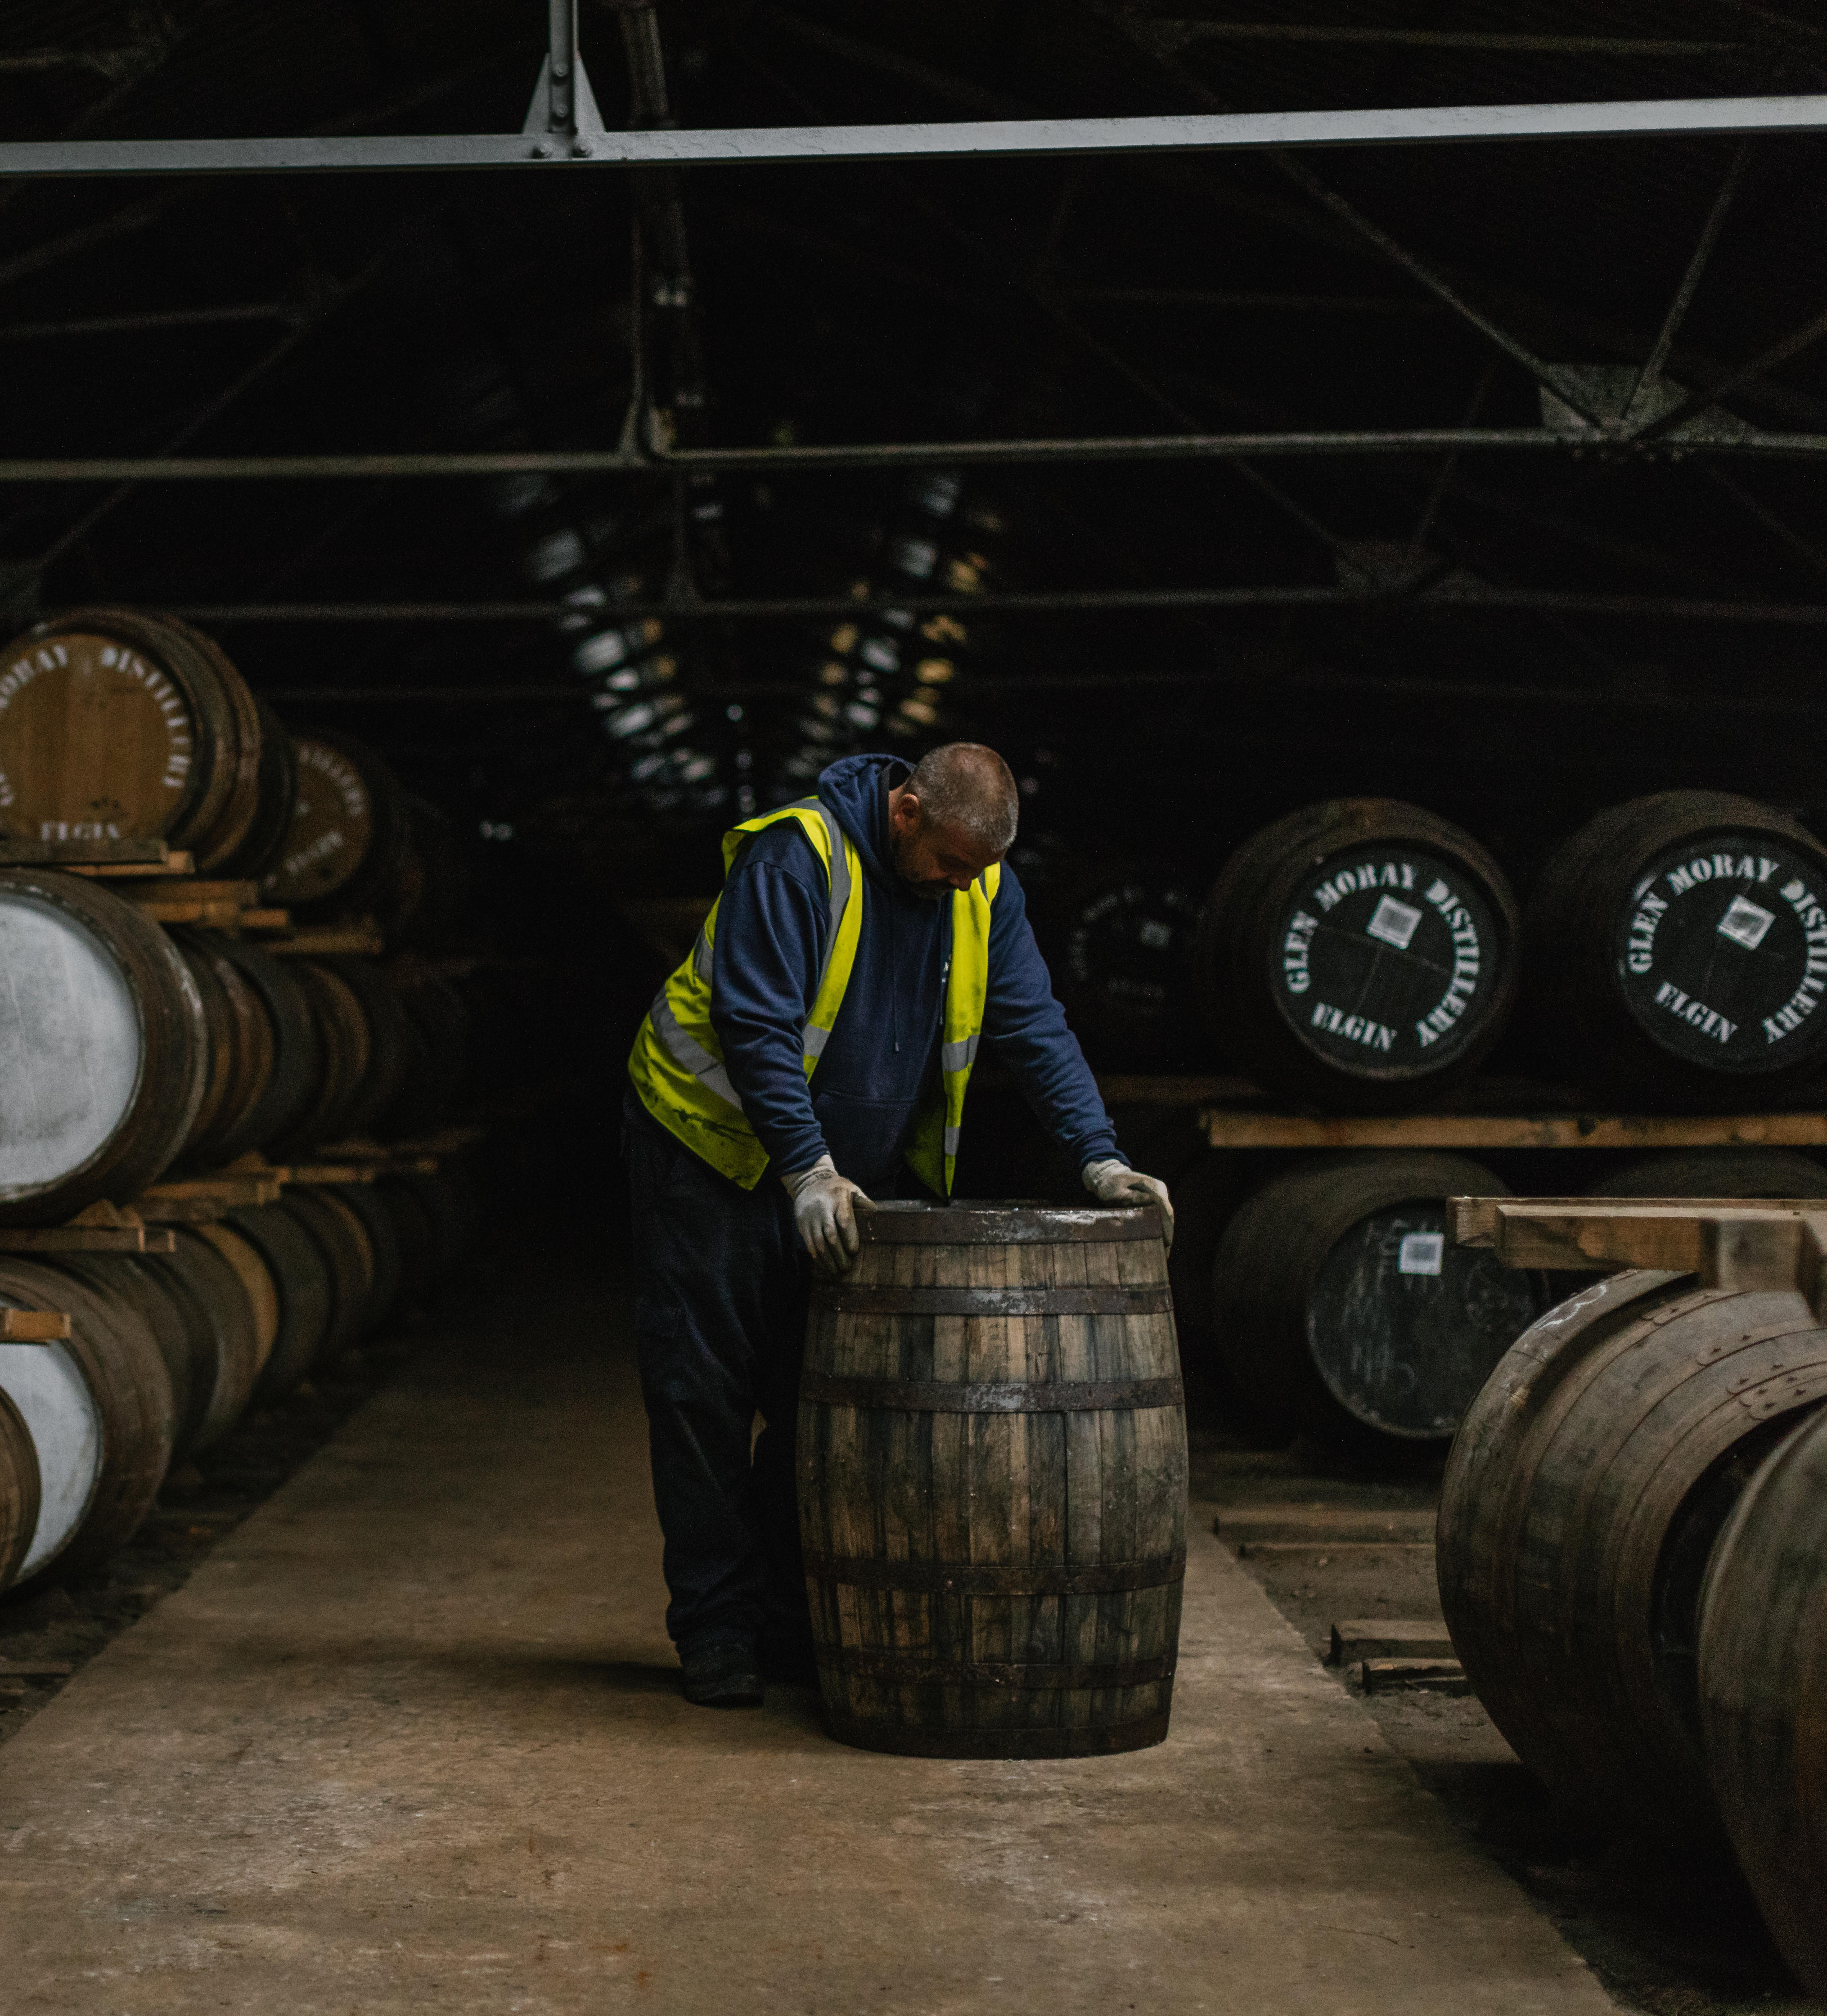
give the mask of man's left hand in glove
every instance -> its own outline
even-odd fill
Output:
[[[1117,1159],[1110,1158],[1086,1164],[1081,1175],[1086,1189],[1101,1202],[1114,1205],[1159,1208],[1162,1217],[1164,1242],[1170,1250],[1174,1229],[1174,1214],[1166,1186],[1158,1179],[1143,1174]]]

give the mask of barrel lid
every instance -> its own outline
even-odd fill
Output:
[[[1162,1234],[1160,1213],[1153,1208],[1106,1208],[1048,1206],[1030,1200],[993,1200],[978,1202],[929,1204],[917,1201],[889,1201],[857,1213],[856,1222],[865,1243],[965,1244],[1052,1244],[1159,1239]]]

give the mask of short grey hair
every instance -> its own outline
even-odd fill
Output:
[[[963,832],[975,844],[1000,857],[1014,842],[1018,823],[1019,795],[1014,778],[1001,755],[986,745],[955,741],[931,751],[921,758],[904,788],[917,799],[926,820]]]

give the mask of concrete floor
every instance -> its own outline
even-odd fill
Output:
[[[708,1713],[683,1705],[660,1622],[663,1600],[638,1398],[611,1293],[563,1286],[488,1302],[445,1333],[171,1596],[100,1655],[0,1751],[0,1940],[7,2013],[555,2011],[1068,2011],[1584,2012],[1614,2007],[1523,1892],[1475,1851],[1195,1513],[1173,1735],[1153,1751],[1072,1763],[953,1763],[874,1757],[826,1740],[809,1694],[777,1689],[764,1712]]]

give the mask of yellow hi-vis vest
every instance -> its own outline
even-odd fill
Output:
[[[628,1063],[632,1084],[649,1114],[712,1167],[747,1189],[755,1186],[769,1160],[745,1115],[728,1075],[711,1017],[714,948],[719,900],[706,920],[692,952],[665,982],[642,1024]],[[982,1028],[987,988],[992,909],[1000,885],[1000,866],[993,865],[966,890],[953,893],[951,950],[943,1001],[941,1036],[942,1096],[917,1117],[906,1159],[915,1173],[937,1193],[951,1192],[965,1096]],[[863,870],[856,850],[832,813],[815,797],[780,808],[739,825],[724,837],[726,877],[750,837],[778,820],[796,819],[824,865],[829,881],[831,929],[821,972],[802,1030],[803,1067],[809,1080],[831,1033],[854,968],[863,916]]]

